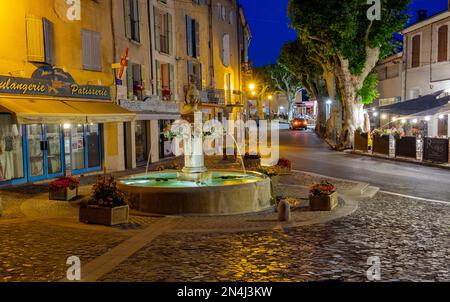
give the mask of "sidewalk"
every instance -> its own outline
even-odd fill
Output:
[[[450,170],[450,163],[442,164],[435,163],[422,161],[415,159],[403,157],[390,157],[386,155],[374,153],[366,153],[361,151],[355,150],[346,150],[343,152],[347,153],[357,155],[382,159],[393,161],[403,162],[407,163],[411,163],[424,166],[433,167]]]

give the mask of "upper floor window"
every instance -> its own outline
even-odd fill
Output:
[[[229,23],[230,25],[234,25],[235,16],[234,12],[230,12],[229,17]]]
[[[412,38],[412,56],[411,67],[413,68],[418,67],[420,66],[421,48],[421,35],[417,35]]]
[[[140,64],[136,64],[131,62],[129,62],[127,69],[127,91],[128,97],[129,99],[133,99],[142,100],[143,98],[144,85],[143,81],[142,72],[142,67]]]
[[[444,25],[439,28],[438,33],[438,62],[443,62],[448,60],[448,25]]]
[[[27,55],[30,62],[43,63],[51,65],[55,65],[54,52],[54,28],[53,23],[46,19],[33,16],[34,15],[27,15],[26,18]]]
[[[155,42],[155,46],[156,50],[168,54],[173,54],[172,35],[172,16],[168,13],[164,12],[160,10],[156,7],[154,7],[154,20]]]
[[[138,0],[124,0],[124,9],[125,23],[126,37],[136,42],[140,42],[140,17]]]
[[[230,51],[230,38],[229,34],[224,34],[222,37],[222,49],[221,53],[222,61],[224,66],[229,67],[230,65],[231,56]]]
[[[186,16],[186,28],[187,50],[187,55],[189,56],[198,58],[200,55],[200,49],[199,28],[199,22],[189,16]]]
[[[83,65],[83,69],[95,71],[102,71],[101,56],[101,38],[100,33],[88,30],[82,30],[82,43]]]
[[[219,16],[222,21],[225,21],[226,19],[226,10],[225,6],[220,3],[218,3],[218,10]]]

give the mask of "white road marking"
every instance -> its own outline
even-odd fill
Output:
[[[419,200],[443,204],[450,205],[450,202],[448,201],[435,200],[431,199],[424,198],[408,195],[397,193],[386,191],[380,190],[380,193],[383,193],[396,196],[402,197]]]

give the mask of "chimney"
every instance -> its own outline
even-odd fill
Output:
[[[420,22],[424,20],[428,17],[427,10],[426,10],[420,9],[422,10],[417,10],[417,22]],[[450,4],[450,0],[449,0],[449,4]]]

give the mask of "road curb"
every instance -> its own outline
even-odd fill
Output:
[[[426,162],[414,160],[412,160],[404,158],[394,157],[396,158],[386,157],[381,155],[375,154],[371,154],[352,150],[350,151],[343,151],[343,153],[357,155],[374,158],[387,160],[395,162],[401,162],[419,165],[428,167],[432,167],[439,168],[445,170],[450,170],[450,165],[435,164],[433,163]]]

